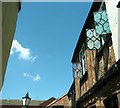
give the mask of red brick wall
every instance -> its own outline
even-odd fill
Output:
[[[75,79],[75,89],[76,101],[80,98],[80,78],[78,77],[76,78]]]
[[[63,108],[68,108],[69,106],[69,102],[68,95],[66,95],[61,98],[57,100],[59,101],[56,101],[53,105],[52,103],[51,108],[54,106],[60,106],[60,105],[65,107]]]
[[[85,52],[86,56],[87,68],[87,74],[88,76],[85,81],[83,78],[84,82],[81,81],[80,88],[81,89],[80,92],[81,96],[85,93],[94,85],[96,81],[95,68],[95,62],[96,54],[96,50],[86,50]]]

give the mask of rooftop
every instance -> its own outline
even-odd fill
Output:
[[[0,106],[2,104],[3,105],[22,105],[22,100],[16,100],[18,99],[14,100],[10,100],[4,99],[2,100],[0,100],[1,103],[0,102]],[[38,106],[46,100],[31,100],[30,102],[30,106]]]

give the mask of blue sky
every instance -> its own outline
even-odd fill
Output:
[[[31,98],[37,100],[44,100],[48,99],[52,97],[58,98],[59,97],[68,91],[71,85],[73,80],[72,67],[71,61],[75,47],[88,12],[92,3],[84,2],[75,2],[77,3],[69,2],[51,2],[47,3],[41,2],[23,2],[22,5],[21,10],[19,13],[18,17],[16,30],[10,55],[6,72],[5,81],[1,92],[3,99],[21,99],[25,95],[28,90]]]

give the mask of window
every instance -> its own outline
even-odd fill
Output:
[[[83,45],[80,52],[79,53],[79,63],[81,67],[81,72],[82,76],[85,75],[86,71],[87,73],[87,64],[85,56],[85,46]]]
[[[94,17],[95,31],[97,36],[101,36],[100,37],[102,41],[102,45],[104,45],[104,44],[107,40],[109,38],[107,34],[110,34],[111,32],[108,19],[107,11],[105,10],[96,12],[93,13]]]
[[[103,35],[111,32],[110,29],[109,25],[108,18],[106,10],[102,11],[94,12],[94,19],[95,23],[96,35]]]
[[[72,64],[73,68],[73,76],[74,78],[79,77],[81,78],[82,77],[81,72],[81,68],[82,70],[81,65],[80,63],[74,63]]]
[[[87,48],[91,50],[98,49],[100,49],[101,45],[101,43],[100,36],[98,34],[97,36],[94,29],[86,29],[87,43]]]

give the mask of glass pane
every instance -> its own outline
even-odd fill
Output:
[[[87,70],[87,63],[85,58],[85,54],[83,58],[84,64],[84,69],[83,76]]]
[[[94,32],[93,34],[94,29],[86,29],[87,34],[86,32],[86,34],[88,38],[92,38],[94,34]]]
[[[81,68],[82,68],[80,63],[77,63],[76,71],[77,75],[77,77],[82,77],[81,74]]]
[[[91,49],[95,48],[94,47],[94,42],[91,40],[90,40],[86,43],[88,43],[88,47]]]
[[[73,63],[73,70],[74,78],[77,77],[81,77],[81,72],[82,66],[81,68],[81,63]]]
[[[72,65],[73,71],[74,71],[76,67],[76,63],[73,63]]]
[[[98,49],[101,47],[100,41],[96,40],[95,43],[95,48]]]
[[[83,57],[82,62],[82,63],[83,75],[85,75],[85,61]]]
[[[96,35],[102,35],[112,32],[110,30],[109,21],[108,23],[108,18],[106,10],[102,11],[96,12],[94,12],[94,19],[95,25]]]
[[[95,49],[99,49],[101,46],[100,40],[100,36],[97,36],[94,29],[86,29],[87,41],[87,47],[90,49],[94,50]]]

